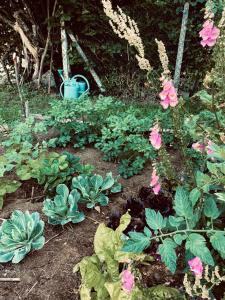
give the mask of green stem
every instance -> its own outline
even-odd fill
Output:
[[[187,229],[185,230],[178,230],[171,233],[163,234],[155,236],[149,239],[150,241],[153,240],[157,239],[161,239],[167,236],[170,236],[181,233],[197,233],[195,232],[202,233],[212,233],[219,232],[224,233],[224,231],[220,230],[212,230],[214,229],[206,230],[195,230]]]

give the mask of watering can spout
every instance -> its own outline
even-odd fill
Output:
[[[63,72],[63,69],[58,69],[58,73],[64,82]]]

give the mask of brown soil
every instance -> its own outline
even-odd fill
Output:
[[[20,282],[16,283],[6,283],[0,282],[0,300],[15,300],[19,299],[46,300],[79,300],[79,295],[78,290],[80,282],[79,274],[72,274],[73,267],[77,263],[85,256],[93,254],[93,240],[95,232],[99,222],[107,222],[107,218],[111,211],[121,207],[127,198],[132,195],[136,195],[140,187],[148,184],[152,168],[148,165],[141,175],[135,176],[127,180],[122,179],[120,180],[124,187],[123,192],[113,197],[109,207],[103,208],[100,214],[96,211],[90,211],[86,212],[87,218],[81,224],[73,225],[69,224],[64,227],[48,225],[46,217],[42,213],[42,198],[35,201],[25,200],[34,197],[38,197],[43,193],[35,182],[30,181],[25,184],[15,193],[10,195],[6,198],[4,208],[0,215],[1,218],[8,218],[13,210],[18,209],[23,210],[36,211],[40,212],[42,219],[46,221],[45,230],[46,245],[40,250],[29,254],[21,263],[14,265],[10,263],[6,264],[0,264],[0,278],[20,278]],[[112,170],[113,175],[117,175],[117,164],[105,162],[101,160],[102,156],[101,152],[92,148],[87,148],[84,150],[75,151],[70,149],[65,149],[73,152],[80,157],[82,162],[95,165],[95,172],[103,175]]]

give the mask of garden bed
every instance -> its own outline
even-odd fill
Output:
[[[95,210],[87,212],[87,218],[80,224],[76,225],[69,224],[63,227],[59,226],[54,227],[47,223],[47,219],[42,212],[42,199],[37,199],[43,192],[33,181],[29,181],[22,185],[20,189],[6,198],[4,209],[1,213],[1,218],[8,218],[13,210],[18,209],[22,210],[37,211],[41,214],[42,219],[46,221],[45,226],[45,236],[47,243],[42,250],[30,254],[19,264],[0,264],[0,277],[12,278],[17,276],[22,280],[18,283],[1,283],[0,290],[0,299],[11,299],[15,300],[20,299],[38,299],[42,300],[53,299],[79,299],[79,295],[78,290],[80,282],[80,277],[78,273],[74,274],[72,272],[73,267],[77,263],[85,256],[93,254],[93,239],[99,222],[103,222],[107,223],[110,212],[121,208],[129,196],[136,195],[141,185],[148,185],[151,169],[148,165],[142,173],[127,180],[123,179],[120,180],[124,188],[123,192],[113,197],[109,206],[102,209],[100,214]],[[107,171],[112,171],[113,175],[117,175],[117,164],[102,161],[101,151],[91,148],[86,148],[85,150],[73,151],[80,157],[82,162],[95,165],[95,172],[104,175]],[[163,283],[169,279],[165,277],[165,267],[158,263],[153,267],[154,271],[154,276],[151,275],[153,284],[154,282]],[[34,200],[25,200],[31,198],[32,187]],[[72,151],[71,149],[65,149]]]

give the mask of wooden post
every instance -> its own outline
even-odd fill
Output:
[[[185,36],[186,38],[187,25],[189,10],[189,4],[187,1],[184,6],[182,22],[180,34],[178,49],[177,55],[175,72],[174,79],[174,86],[178,89],[180,83],[180,79],[181,69],[183,57],[184,50]]]
[[[99,77],[93,68],[90,64],[86,55],[80,46],[77,40],[74,35],[70,32],[68,34],[70,38],[74,43],[77,50],[79,54],[82,58],[88,67],[89,70],[95,81],[99,88],[101,92],[105,92],[105,88],[104,88],[102,83]]]
[[[61,39],[62,53],[63,71],[64,75],[64,79],[67,80],[69,79],[69,67],[68,50],[68,44],[66,32],[65,27],[65,23],[62,19],[61,22]]]

